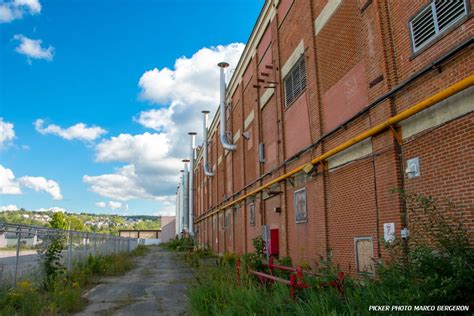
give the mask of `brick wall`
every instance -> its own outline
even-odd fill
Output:
[[[196,222],[207,226],[207,233],[201,242],[210,246],[214,251],[243,253],[253,251],[252,239],[262,234],[262,224],[279,229],[280,256],[291,256],[294,263],[315,265],[320,256],[327,258],[328,253],[345,272],[357,273],[356,248],[360,237],[369,242],[359,249],[359,253],[370,254],[373,260],[383,260],[388,256],[382,244],[384,223],[394,223],[397,237],[403,225],[404,206],[399,196],[391,192],[396,187],[441,198],[448,198],[465,206],[474,205],[474,144],[473,113],[427,128],[400,143],[391,131],[387,130],[369,139],[369,152],[329,169],[328,164],[319,164],[310,175],[301,173],[232,207],[230,225],[224,230],[224,209],[219,216],[205,217],[208,213],[320,155],[460,80],[472,74],[473,51],[469,48],[459,52],[437,70],[429,71],[396,94],[372,107],[366,106],[474,35],[473,19],[468,17],[420,53],[414,54],[410,45],[409,21],[428,1],[380,1],[342,0],[338,6],[331,7],[336,1],[311,0],[303,1],[280,0],[266,5],[251,37],[252,46],[246,52],[249,62],[241,65],[240,78],[233,78],[232,91],[228,91],[231,108],[228,112],[227,128],[236,139],[237,151],[224,153],[217,136],[218,123],[213,125],[215,132],[209,154],[212,167],[222,157],[214,177],[205,177],[202,171],[202,159],[197,162],[195,204]],[[285,92],[281,70],[302,40],[308,84],[298,100],[287,108],[284,102]],[[306,188],[307,222],[296,223],[294,200],[295,191]],[[407,180],[404,172],[407,158],[420,157],[421,177]],[[265,146],[265,163],[259,163],[257,146],[261,141]],[[464,216],[472,235],[474,228],[474,218],[472,211]],[[255,204],[255,224],[250,223],[250,204]],[[273,94],[261,105],[261,99],[271,89]],[[245,122],[253,110],[254,118],[246,127]],[[314,144],[306,152],[295,155],[310,144]],[[341,155],[353,157],[350,149]],[[213,231],[212,220],[219,224]],[[241,135],[248,131],[249,140]],[[316,32],[315,21],[319,23]]]

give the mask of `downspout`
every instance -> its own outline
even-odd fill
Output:
[[[189,185],[189,232],[192,236],[194,233],[194,226],[193,217],[194,207],[193,200],[194,196],[193,187],[194,162],[195,135],[197,134],[194,132],[190,132],[188,133],[191,137],[190,150],[190,163],[189,182],[188,187]]]
[[[175,236],[179,234],[179,203],[180,199],[179,192],[179,186],[178,184],[176,195],[176,204],[175,208],[176,212],[175,219]]]
[[[235,151],[237,147],[235,144],[230,144],[228,141],[225,129],[226,125],[226,117],[225,101],[226,87],[224,69],[230,65],[225,62],[221,62],[217,65],[220,67],[220,140],[224,149],[231,151]]]
[[[183,209],[184,203],[184,196],[183,192],[184,182],[184,170],[181,170],[182,176],[181,175],[180,193],[180,218],[179,231],[178,233],[180,237],[184,227],[183,226],[183,213],[184,207]]]
[[[184,163],[183,184],[182,195],[183,193],[183,229],[185,232],[189,232],[189,189],[188,191],[189,183],[189,177],[188,164],[189,160],[185,159],[181,161]]]
[[[207,123],[209,111],[202,110],[203,116],[203,132],[204,144],[203,163],[203,167],[205,175],[210,177],[214,176],[214,173],[209,170],[208,157],[208,136]]]

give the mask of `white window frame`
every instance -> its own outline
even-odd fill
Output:
[[[439,28],[439,24],[437,15],[436,10],[435,1],[433,0],[425,7],[412,18],[409,20],[410,37],[413,50],[414,53],[417,53],[431,43],[442,34],[446,32],[453,25],[465,17],[469,14],[469,9],[467,4],[467,0],[462,0],[464,7],[464,14],[460,16],[447,25],[441,30]],[[433,19],[434,27],[435,34],[433,35],[418,47],[416,46],[413,28],[413,21],[414,21],[423,14],[427,11],[431,11]]]

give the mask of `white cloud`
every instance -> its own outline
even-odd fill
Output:
[[[122,203],[120,202],[112,201],[108,201],[110,202],[99,202],[95,203],[96,206],[100,208],[104,208],[108,207],[112,209],[113,210],[118,209],[122,207]],[[125,209],[128,210],[128,205],[126,205]]]
[[[19,41],[19,46],[16,47],[15,50],[17,53],[24,55],[28,58],[28,62],[31,63],[31,59],[44,59],[49,61],[53,61],[54,51],[54,47],[50,45],[47,49],[41,46],[42,42],[40,39],[36,40],[28,38],[21,34],[17,34],[13,36],[13,39]]]
[[[16,181],[13,171],[0,165],[0,194],[22,194],[21,187],[22,186],[30,188],[36,191],[44,191],[50,194],[54,200],[60,200],[64,197],[61,195],[60,188],[58,183],[52,180],[45,179],[44,177],[35,177],[27,176],[21,177]]]
[[[121,208],[122,207],[122,203],[120,202],[113,201],[109,201],[108,204],[109,207],[114,210],[117,209]]]
[[[96,206],[100,208],[105,208],[106,207],[106,203],[104,202],[99,202],[95,203]]]
[[[15,137],[14,126],[12,123],[4,121],[2,117],[0,117],[0,149],[7,145]]]
[[[139,80],[140,98],[159,105],[159,108],[142,112],[134,119],[145,127],[154,129],[157,133],[145,133],[138,135],[122,134],[103,141],[96,146],[96,162],[122,162],[126,164],[113,173],[96,176],[85,175],[82,180],[90,185],[90,190],[102,196],[121,201],[133,199],[151,199],[159,201],[165,197],[168,199],[162,201],[164,214],[174,213],[174,198],[167,198],[174,194],[182,166],[181,160],[189,156],[189,137],[186,132],[201,130],[202,109],[216,110],[219,100],[219,69],[216,63],[225,60],[235,67],[245,45],[237,43],[228,45],[201,49],[189,58],[181,57],[176,60],[174,69],[155,69],[145,72]]]
[[[134,162],[138,160],[148,163],[164,158],[169,149],[169,142],[165,134],[147,133],[139,135],[121,134],[108,140],[104,140],[96,146],[97,153],[96,156],[96,160],[102,162],[111,161]]]
[[[166,196],[162,196],[157,199],[161,202],[161,206],[160,209],[153,215],[162,216],[166,216],[175,215],[175,206],[176,196],[174,195],[170,195]]]
[[[35,210],[35,212],[55,212],[53,213],[59,212],[63,213],[67,212],[67,210],[63,208],[59,207],[52,207],[48,208],[40,208]]]
[[[240,43],[227,44],[209,48],[202,48],[189,58],[181,57],[176,60],[173,71],[167,68],[149,70],[142,75],[139,81],[139,86],[141,90],[140,97],[152,103],[160,105],[160,109],[153,109],[141,112],[135,120],[143,126],[166,134],[167,138],[173,140],[168,153],[176,157],[186,157],[188,151],[189,141],[186,132],[193,131],[201,132],[202,118],[201,110],[206,109],[214,113],[217,109],[219,101],[219,70],[217,63],[226,60],[230,65],[229,70],[235,68],[245,45]]]
[[[21,194],[21,192],[20,185],[15,181],[15,177],[13,171],[0,165],[0,194]]]
[[[124,201],[132,199],[153,199],[154,197],[149,193],[139,184],[139,180],[135,172],[135,167],[132,165],[128,165],[118,169],[116,173],[112,174],[106,174],[98,176],[90,176],[86,175],[82,178],[84,182],[90,185],[90,191],[98,194],[102,196],[121,201]]]
[[[52,134],[58,136],[67,140],[71,140],[76,139],[84,141],[93,141],[108,132],[102,128],[97,126],[87,127],[87,125],[83,123],[78,123],[72,126],[67,128],[63,128],[57,125],[51,124],[45,127],[43,126],[45,122],[41,119],[38,119],[34,122],[35,130],[44,135],[48,134]]]
[[[63,197],[60,192],[60,188],[57,182],[52,180],[48,180],[43,177],[37,177],[26,176],[19,178],[19,183],[22,185],[32,189],[36,191],[44,191],[50,194],[54,200],[63,200]]]
[[[41,4],[40,4],[39,0],[16,0],[12,1],[7,1],[0,3],[0,23],[8,23],[14,20],[23,18],[24,14],[36,15],[40,13],[42,8]]]
[[[145,133],[140,135],[120,134],[119,136],[104,140],[96,146],[96,160],[100,162],[107,162],[116,161],[128,164],[123,167],[118,169],[115,173],[96,176],[84,176],[83,181],[91,185],[91,191],[92,191],[102,196],[123,201],[134,199],[155,199],[159,196],[168,194],[175,189],[178,178],[178,173],[181,163],[180,159],[167,156],[170,145],[166,135],[161,133]]]
[[[10,204],[11,205],[0,206],[0,211],[12,211],[19,210],[19,209],[16,205]]]

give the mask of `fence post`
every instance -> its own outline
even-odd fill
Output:
[[[17,230],[16,235],[17,233],[17,238],[16,257],[15,266],[14,283],[14,287],[16,287],[17,281],[17,277],[19,261],[20,244],[21,240],[21,228],[18,227]]]
[[[94,240],[94,256],[97,256],[97,235],[95,232],[93,236]]]
[[[73,231],[69,230],[68,235],[68,249],[68,270],[70,271],[72,268],[72,232]]]
[[[290,297],[293,301],[294,298],[295,290],[295,276],[296,275],[292,274],[290,276]]]
[[[297,279],[297,283],[300,284],[304,283],[303,282],[303,276],[302,269],[299,265],[296,270]]]
[[[128,249],[127,248],[129,255],[131,253],[130,242],[130,238],[128,238],[127,243],[127,247]]]
[[[88,251],[89,235],[90,234],[86,233],[85,246],[85,257],[87,258]]]

